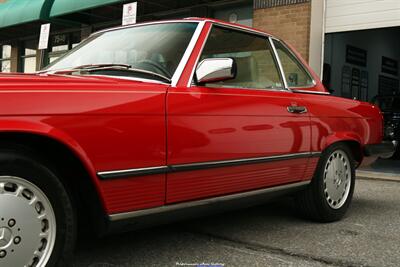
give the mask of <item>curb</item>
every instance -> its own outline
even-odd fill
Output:
[[[379,172],[369,171],[357,170],[356,173],[356,177],[359,179],[369,179],[376,180],[393,181],[400,182],[400,173],[393,173]]]

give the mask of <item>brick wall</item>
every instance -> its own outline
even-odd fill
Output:
[[[310,21],[311,23],[311,2],[306,3],[290,5],[254,10],[254,20],[253,22],[254,28],[264,30],[284,40],[294,46],[307,61],[309,57]]]

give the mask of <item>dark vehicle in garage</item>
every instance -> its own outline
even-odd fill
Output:
[[[395,152],[392,156],[393,159],[398,159],[400,156],[400,150],[398,145],[400,141],[400,95],[395,95],[391,96],[379,96],[375,97],[373,103],[379,106],[383,114],[384,118],[384,140],[391,141],[395,144],[396,148]]]

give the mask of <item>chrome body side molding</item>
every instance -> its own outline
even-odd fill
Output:
[[[168,171],[169,167],[167,166],[159,166],[155,167],[141,168],[122,170],[112,171],[99,172],[97,175],[102,179],[120,178],[136,176],[151,175],[165,173]]]
[[[105,171],[97,173],[98,177],[101,179],[128,178],[138,176],[151,175],[183,171],[190,171],[204,169],[227,167],[250,164],[256,164],[282,160],[288,160],[302,158],[306,158],[319,157],[322,152],[305,152],[303,153],[298,153],[264,157],[247,158],[243,159],[237,159],[218,161],[203,162],[182,164],[166,166],[159,166],[140,168],[131,169],[123,170]]]

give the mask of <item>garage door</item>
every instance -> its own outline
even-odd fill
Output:
[[[326,27],[325,32],[328,33],[348,31],[370,29],[376,28],[400,26],[400,0],[326,0]]]

